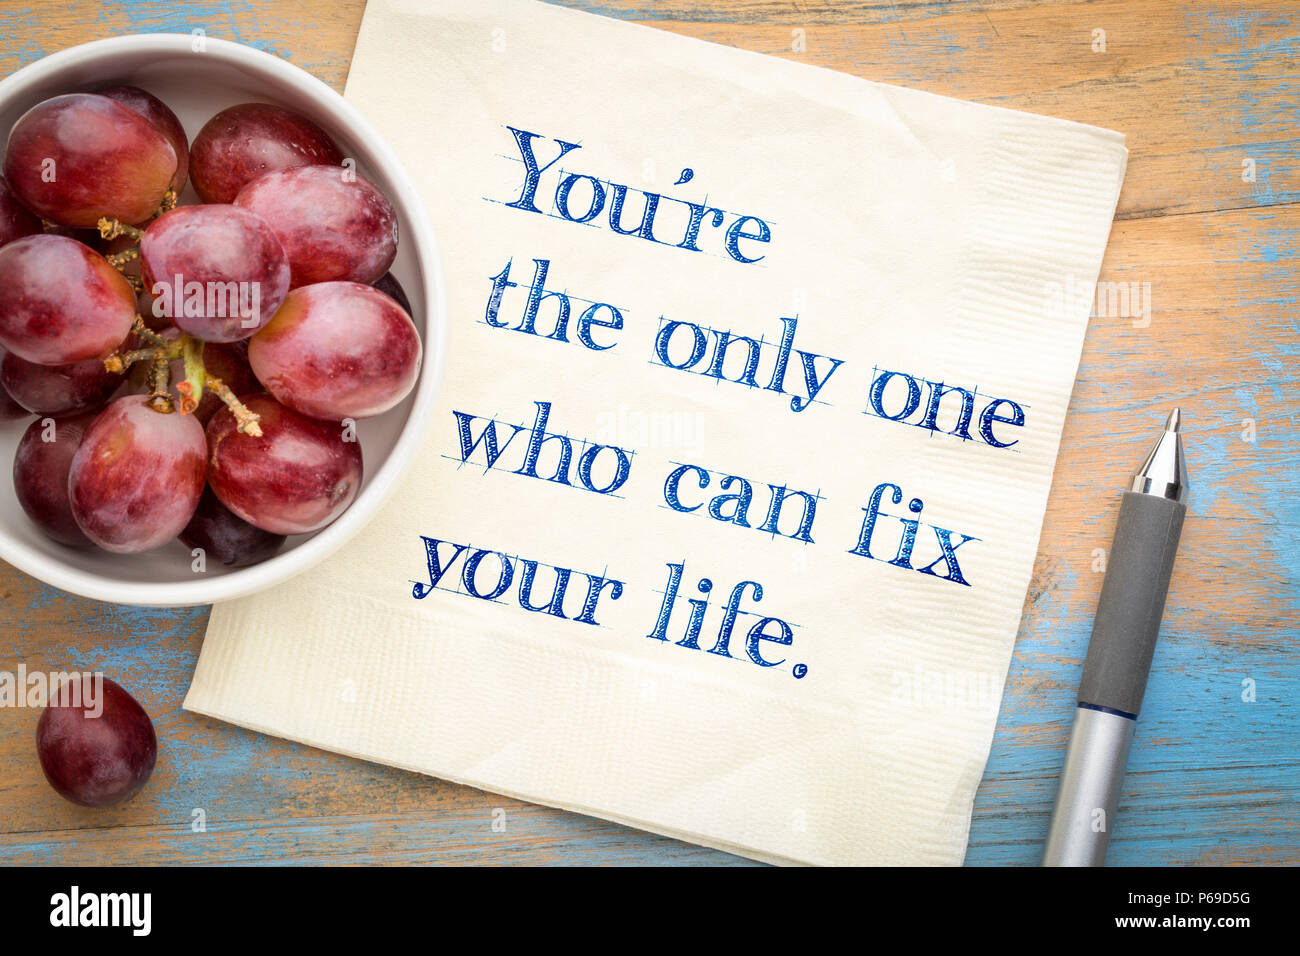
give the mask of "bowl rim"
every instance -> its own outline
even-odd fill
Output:
[[[117,604],[160,607],[197,606],[254,594],[295,577],[329,557],[362,528],[391,495],[421,443],[442,376],[447,339],[447,292],[438,242],[419,193],[393,149],[365,117],[329,85],[290,62],[244,44],[204,35],[202,54],[268,77],[314,100],[324,100],[334,112],[334,119],[364,144],[396,189],[408,214],[407,230],[425,295],[422,366],[406,422],[381,467],[366,476],[368,482],[351,506],[337,519],[305,542],[264,562],[216,576],[181,582],[142,582],[120,581],[72,567],[0,531],[0,558],[48,585],[85,597]],[[124,35],[87,42],[47,55],[0,80],[0,101],[19,95],[54,72],[124,52],[194,53],[195,33],[153,33]]]

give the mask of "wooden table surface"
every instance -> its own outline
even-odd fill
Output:
[[[1038,556],[988,766],[976,800],[967,863],[1034,865],[1040,851],[1101,576],[1093,552],[1109,546],[1119,487],[1174,403],[1183,407],[1192,484],[1186,528],[1110,856],[1112,864],[1300,863],[1295,643],[1300,624],[1300,397],[1297,393],[1300,214],[1300,27],[1295,0],[1235,4],[1145,0],[1077,3],[1024,0],[667,0],[569,0],[572,6],[883,81],[1112,128],[1127,134],[1131,158],[1101,278],[1149,291],[1150,323],[1103,308],[1090,326],[1064,435]],[[44,784],[33,746],[35,710],[0,709],[0,861],[8,863],[744,863],[735,857],[585,818],[306,748],[185,713],[181,707],[209,609],[153,610],[103,604],[67,595],[0,563],[0,670],[102,670],[134,691],[154,718],[161,741],[159,764],[145,793],[119,810],[94,812],[67,805]],[[281,55],[342,90],[365,0],[275,3],[0,0],[0,76],[66,46],[119,33],[203,30]]]

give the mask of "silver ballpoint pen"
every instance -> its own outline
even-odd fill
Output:
[[[1132,738],[1145,689],[1186,509],[1187,480],[1180,431],[1180,411],[1176,407],[1169,416],[1163,433],[1123,496],[1078,694],[1078,703],[1043,856],[1043,866],[1101,866],[1105,860]]]

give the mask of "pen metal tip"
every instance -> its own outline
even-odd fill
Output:
[[[1168,416],[1163,432],[1141,467],[1133,476],[1130,491],[1159,496],[1181,502],[1186,501],[1187,489],[1187,475],[1182,446],[1180,407],[1174,407]]]

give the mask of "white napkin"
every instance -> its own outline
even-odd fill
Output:
[[[450,295],[447,376],[420,456],[377,520],[333,558],[288,585],[215,608],[185,707],[267,733],[771,861],[829,864],[959,864],[1026,592],[1091,299],[1074,293],[1095,284],[1125,165],[1123,136],[1099,129],[920,93],[538,3],[515,0],[370,0],[345,94],[389,139],[420,188],[443,248]],[[520,330],[539,259],[547,262],[544,289],[570,299],[564,342],[555,333],[559,297],[538,301],[534,335]],[[650,193],[659,196],[652,240],[611,229],[610,209],[619,198],[624,228],[640,222]],[[546,440],[529,475],[528,443],[544,409],[545,436],[566,435],[572,454],[559,482],[561,439]],[[488,468],[486,441],[463,453],[494,418],[500,457]],[[690,600],[708,598],[696,639],[689,639]],[[530,198],[523,143],[532,149],[539,184]],[[560,568],[570,571],[563,599],[550,605]],[[494,279],[509,271],[494,313]]]

